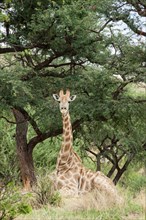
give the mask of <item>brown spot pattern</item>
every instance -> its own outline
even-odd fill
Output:
[[[69,122],[65,123],[65,128],[68,128],[69,126]]]
[[[71,140],[70,136],[66,136],[68,137],[65,137],[65,142],[67,142],[71,141]]]
[[[67,116],[64,120],[66,123],[68,121],[68,117]]]
[[[66,131],[65,134],[65,136],[69,136],[69,131]]]
[[[66,143],[68,144],[65,144],[64,149],[64,151],[68,151],[70,147],[70,143]]]

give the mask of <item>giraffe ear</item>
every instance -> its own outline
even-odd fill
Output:
[[[70,102],[75,100],[76,99],[76,95],[71,95],[73,96],[70,96],[69,100]]]
[[[53,98],[57,101],[61,100],[60,99],[60,98],[57,94],[53,94]]]

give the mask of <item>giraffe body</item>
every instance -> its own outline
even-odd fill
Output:
[[[62,114],[63,124],[63,140],[60,152],[57,160],[56,171],[56,189],[59,190],[62,195],[65,196],[71,195],[72,196],[77,196],[81,194],[83,194],[90,191],[94,189],[96,189],[100,191],[104,191],[109,194],[110,194],[116,197],[117,193],[115,186],[111,180],[102,173],[98,171],[99,172],[94,172],[90,170],[87,170],[83,165],[81,160],[78,155],[74,151],[72,145],[73,139],[72,132],[72,128],[70,120],[69,109],[69,102],[74,100],[75,99],[74,95],[70,97],[70,93],[68,90],[65,95],[61,89],[59,96],[55,94],[53,96],[55,100],[59,101],[60,105],[60,110]]]

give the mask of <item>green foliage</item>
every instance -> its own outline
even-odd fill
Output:
[[[131,96],[133,98],[138,99],[136,98],[142,99],[146,98],[146,88],[140,83],[138,84],[132,83],[128,85],[127,84],[126,91],[127,89],[127,94]]]
[[[29,204],[23,203],[19,206],[18,210],[19,208],[18,212],[19,210],[19,214],[27,214],[31,212],[32,210],[32,208]]]
[[[50,174],[48,171],[47,174],[43,175],[40,175],[38,179],[37,185],[33,190],[33,194],[34,194],[33,198],[32,203],[33,206],[39,208],[44,206],[48,204],[54,205],[55,206],[59,206],[61,202],[61,197],[59,193],[54,190],[53,182],[52,181],[49,176]]]
[[[12,180],[18,184],[18,170],[15,146],[15,125],[7,123],[4,117],[13,122],[15,120],[10,113],[10,109],[16,106],[23,108],[36,123],[41,132],[54,134],[54,137],[39,143],[33,152],[34,162],[38,176],[38,184],[34,191],[33,205],[38,208],[45,207],[49,204],[58,207],[61,203],[61,196],[52,189],[52,183],[49,178],[49,172],[55,168],[56,160],[61,144],[61,136],[55,137],[55,130],[62,128],[62,121],[58,106],[53,100],[52,95],[62,89],[70,89],[72,94],[78,95],[76,101],[70,105],[70,111],[72,123],[78,119],[82,119],[81,125],[74,131],[75,149],[89,168],[96,169],[95,162],[90,163],[84,148],[93,147],[96,152],[100,148],[108,147],[102,156],[110,155],[112,160],[116,160],[113,152],[118,156],[125,155],[118,166],[122,167],[129,155],[133,154],[135,159],[131,166],[135,166],[135,160],[138,165],[145,156],[146,136],[145,91],[138,87],[140,81],[145,82],[145,59],[146,55],[145,44],[140,36],[144,33],[141,30],[139,39],[134,37],[132,31],[138,34],[143,27],[140,17],[141,10],[137,10],[137,5],[141,5],[140,9],[145,7],[142,1],[135,0],[131,1],[96,0],[53,0],[41,0],[27,1],[6,0],[1,3],[0,24],[4,28],[0,32],[0,86],[0,115],[1,119],[0,126],[0,152],[1,156],[0,167],[0,183],[5,184],[4,190],[0,191],[0,214],[2,219],[11,219],[20,214],[25,214],[31,212],[30,199],[24,201],[13,184],[6,184]],[[117,220],[125,217],[130,213],[141,213],[141,208],[133,202],[133,198],[146,184],[144,176],[139,176],[137,170],[131,171],[130,167],[120,181],[129,191],[129,200],[127,200],[127,206],[122,209],[116,209],[100,211],[71,212],[63,213],[62,219],[93,219],[97,218],[105,220],[110,219]],[[27,137],[28,145],[34,137],[39,136],[29,120],[29,127]],[[45,213],[53,219],[60,217],[60,209],[59,214],[51,210],[45,209]],[[123,32],[119,29],[123,26],[122,21],[128,25]],[[115,79],[114,74],[121,76],[123,80]],[[107,172],[111,164],[107,163],[104,167]],[[111,142],[118,139],[117,143]],[[41,176],[42,172],[46,174]]]
[[[1,209],[0,215],[0,219],[5,220],[9,219],[13,219],[17,216],[21,214],[27,214],[31,212],[31,210],[32,210],[30,205],[26,203],[26,198],[22,196],[18,190],[18,189],[12,182],[8,184],[3,186],[0,191],[0,211]]]
[[[116,208],[104,210],[98,210],[100,211],[94,210],[84,210],[86,211],[80,210],[72,211],[68,210],[56,209],[47,209],[35,210],[29,215],[25,218],[25,216],[22,217],[22,219],[27,220],[27,218],[31,219],[32,220],[35,218],[37,220],[41,218],[42,218],[43,215],[44,220],[48,220],[48,215],[50,220],[55,219],[61,219],[59,220],[67,219],[65,220],[76,219],[74,220],[82,219],[89,220],[87,219],[93,220],[98,219],[105,220],[109,220],[109,218],[113,220],[121,220],[121,218],[124,218],[125,219],[130,216],[136,216],[141,218],[141,219],[145,216],[142,214],[142,210],[138,204],[131,203],[126,206],[127,207],[123,206],[120,208]]]
[[[15,126],[6,122],[5,119],[2,119],[0,125],[0,153],[2,156],[0,162],[0,168],[1,166],[0,173],[0,181],[7,183],[10,181],[17,181],[18,179],[18,166],[16,154],[15,143],[15,138],[13,137],[15,132]],[[7,117],[9,116],[8,112],[4,112],[3,110],[3,116]]]
[[[141,189],[145,187],[146,183],[146,181],[145,176],[142,176],[138,178],[138,175],[134,174],[132,175],[134,176],[130,176],[129,181],[130,186],[131,184],[131,191],[135,193],[138,192],[140,192]]]
[[[51,198],[49,202],[50,202],[51,205],[56,206],[60,206],[60,205],[62,201],[61,197],[59,193],[60,192],[55,192]]]
[[[121,182],[125,185],[123,186],[127,187],[132,194],[135,195],[145,188],[146,183],[145,172],[143,168],[139,168],[137,171],[137,169],[133,162],[129,168],[129,169],[125,175],[122,179]],[[134,170],[133,168],[134,166]]]
[[[145,94],[141,95],[137,89],[137,83],[145,80],[145,57],[144,43],[139,43],[135,44],[135,40],[131,35],[130,30],[126,28],[127,32],[121,32],[116,22],[122,20],[127,23],[127,19],[133,21],[130,13],[125,6],[121,7],[123,0],[117,1],[110,0],[88,1],[84,1],[78,0],[74,1],[68,0],[64,1],[58,0],[54,1],[48,0],[36,0],[32,2],[27,1],[4,1],[2,4],[4,13],[0,13],[0,22],[7,30],[1,32],[1,47],[0,94],[1,105],[0,109],[3,115],[3,110],[10,111],[9,109],[17,106],[26,110],[29,115],[34,121],[40,133],[50,134],[55,136],[55,131],[62,128],[62,121],[60,113],[58,109],[58,104],[53,101],[52,94],[57,92],[61,89],[70,89],[72,94],[76,94],[77,98],[75,102],[70,105],[70,110],[72,122],[82,118],[82,123],[74,133],[74,139],[78,140],[82,145],[82,150],[94,144],[96,148],[103,145],[103,141],[107,136],[106,145],[108,146],[113,138],[118,139],[118,144],[114,146],[114,152],[121,156],[125,150],[125,158],[132,153],[139,158],[143,154],[146,141],[145,133],[146,127],[145,100]],[[14,129],[14,125],[10,131],[7,126],[3,121],[0,125],[2,133],[0,152],[3,155],[1,164],[2,170],[0,173],[2,177],[12,176],[11,167],[16,167],[13,163],[15,156],[14,149],[15,143],[13,139]],[[35,164],[39,171],[41,167],[51,170],[55,167],[57,155],[60,148],[60,140],[52,139],[39,144],[34,151],[34,156]],[[39,136],[29,120],[30,125],[27,136],[28,145],[35,136]],[[117,80],[112,74],[118,74],[122,77],[123,81]],[[13,118],[9,114],[5,113],[8,118]],[[105,152],[109,156],[109,151]],[[7,136],[4,134],[6,129]],[[79,144],[76,148],[80,148]]]
[[[39,170],[37,171],[39,174],[41,168],[42,171],[46,171],[47,168],[47,172],[53,171],[55,169],[58,153],[60,149],[61,144],[61,140],[57,140],[54,138],[51,140],[47,140],[42,143],[38,145],[34,151],[33,158],[34,156],[35,167]]]

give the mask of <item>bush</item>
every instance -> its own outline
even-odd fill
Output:
[[[128,181],[129,183],[130,190],[135,194],[138,192],[140,192],[140,190],[146,186],[146,180],[145,176],[142,176],[135,173],[136,174],[133,174],[130,176]]]
[[[53,139],[52,140],[48,139],[47,140],[42,142],[43,143],[38,144],[33,153],[34,162],[36,169],[41,168],[41,170],[46,170],[53,171],[55,169],[56,165],[57,158],[61,143],[57,140]]]
[[[59,193],[55,191],[54,186],[52,181],[48,175],[40,175],[37,180],[37,185],[33,190],[33,194],[32,205],[36,208],[41,208],[41,207],[49,204],[52,205],[59,206],[61,203],[61,197]]]
[[[140,171],[140,167],[137,167],[135,164],[135,167],[129,167],[129,169],[125,175],[123,176],[122,181],[121,181],[123,185],[129,189],[134,195],[139,192],[143,189],[145,188],[146,184],[146,179],[144,174],[143,176],[144,172],[144,169],[141,174]]]
[[[0,219],[3,220],[8,220],[13,219],[17,216],[21,214],[26,214],[30,212],[31,212],[31,207],[30,205],[26,203],[26,196],[22,196],[19,192],[17,187],[16,187],[12,182],[8,184],[4,186],[3,185],[3,189],[1,186],[0,193]]]

